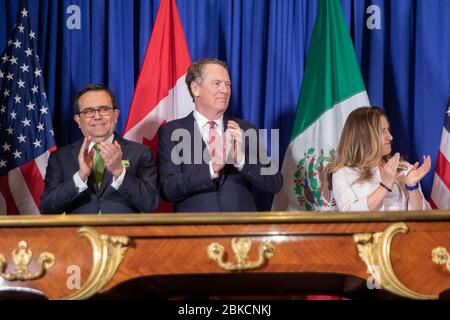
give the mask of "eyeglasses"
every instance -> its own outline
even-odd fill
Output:
[[[94,108],[90,107],[86,108],[82,111],[78,113],[78,115],[82,114],[85,118],[92,118],[95,116],[96,112],[98,112],[100,116],[109,116],[111,113],[111,111],[116,109],[108,106],[100,106],[96,108]]]

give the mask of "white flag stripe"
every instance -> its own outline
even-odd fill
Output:
[[[8,175],[9,187],[17,207],[19,211],[22,215],[39,215],[40,213],[32,196],[29,190],[20,168],[16,168],[16,169],[9,171]]]
[[[450,162],[450,133],[444,128],[442,135],[442,137],[440,147],[440,152],[444,155],[448,162],[449,160]]]
[[[36,164],[44,180],[44,178],[45,178],[48,161],[50,154],[49,150],[39,157],[35,159]]]
[[[150,112],[137,124],[126,133],[124,137],[129,140],[142,142],[144,137],[148,140],[152,140],[163,121],[169,122],[171,120],[185,117],[194,110],[194,105],[185,82],[185,75],[183,75],[176,83],[175,87],[170,90],[168,96],[161,100],[157,106]]]
[[[431,198],[437,207],[441,210],[443,210],[450,209],[450,191],[438,175],[435,175],[432,189]]]
[[[346,120],[348,116],[354,109],[365,106],[370,106],[370,105],[366,90],[345,100],[340,103],[336,104],[333,108],[328,110],[317,120],[291,143],[293,146],[293,154],[300,154],[296,152],[301,152],[300,155],[311,146],[319,145],[324,148],[335,148],[338,143]],[[296,143],[299,139],[310,142],[311,142],[310,146],[302,143]]]

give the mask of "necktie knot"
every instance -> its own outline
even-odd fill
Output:
[[[217,125],[215,121],[210,121],[208,122],[209,126],[209,129],[215,129]]]

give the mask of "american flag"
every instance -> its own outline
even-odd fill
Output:
[[[449,98],[447,109],[445,115],[445,119],[440,148],[437,161],[435,174],[431,196],[431,204],[434,208],[443,210],[446,209],[450,209],[450,96]]]
[[[40,197],[44,187],[44,180],[49,152],[55,148],[54,132],[44,87],[43,73],[36,50],[36,35],[31,28],[29,13],[25,5],[21,5],[17,17],[16,23],[10,37],[5,50],[0,57],[0,200],[0,214],[25,214],[30,215],[39,214]]]

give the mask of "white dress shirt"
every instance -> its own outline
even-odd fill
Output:
[[[194,110],[193,115],[196,121],[196,123],[201,134],[202,138],[206,145],[209,151],[209,137],[210,129],[209,120],[196,110]],[[213,122],[217,123],[215,128],[220,138],[222,138],[224,131],[223,116]],[[210,174],[212,179],[218,178],[219,176],[214,170],[212,166],[212,161],[209,161],[208,165],[209,165]],[[245,161],[245,159],[243,159],[240,164],[233,165],[240,171],[242,171]]]
[[[370,211],[367,202],[368,197],[380,186],[381,178],[379,167],[373,168],[373,176],[371,180],[362,182],[354,183],[360,177],[360,172],[358,168],[344,167],[336,171],[332,176],[332,182],[333,194],[339,211]],[[399,211],[414,210],[408,206],[408,192],[403,186],[402,191],[396,183],[392,188],[392,192],[389,192],[385,198],[379,211]],[[407,169],[401,174],[400,179],[405,177],[413,166],[409,165]],[[422,210],[427,210],[431,207],[425,199],[422,206]],[[418,191],[422,192],[420,186]]]
[[[78,172],[76,172],[73,177],[74,183],[77,188],[80,195],[83,192],[88,188],[87,181],[85,183],[80,177]],[[115,190],[118,190],[122,184],[126,173],[126,169],[124,167],[122,173],[118,178],[113,177],[111,185]],[[95,143],[95,142],[91,142],[88,148],[88,149],[89,154],[94,147]],[[113,134],[105,141],[112,144],[114,138],[114,134]]]

